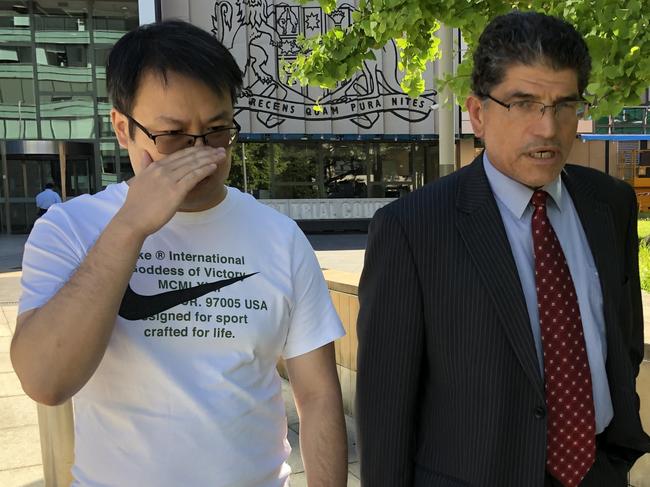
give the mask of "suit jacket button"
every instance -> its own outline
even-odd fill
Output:
[[[537,407],[536,407],[534,411],[534,415],[536,419],[542,419],[545,417],[546,413],[545,407],[539,406]]]

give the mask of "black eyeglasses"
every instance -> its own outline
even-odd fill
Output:
[[[582,100],[572,100],[562,101],[552,105],[545,105],[544,103],[530,100],[521,100],[508,103],[499,100],[488,94],[483,98],[488,98],[506,109],[515,117],[524,123],[540,121],[547,109],[553,109],[553,114],[559,121],[566,122],[571,122],[583,119],[588,116],[590,104]]]
[[[199,135],[189,134],[171,131],[153,134],[146,128],[132,117],[128,115],[123,114],[133,123],[149,138],[153,141],[159,153],[164,154],[170,154],[195,145],[197,139],[202,139],[204,144],[217,148],[227,148],[231,146],[236,142],[241,126],[235,121],[233,121],[233,126],[219,127]]]

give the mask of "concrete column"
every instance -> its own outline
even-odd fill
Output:
[[[7,155],[6,147],[6,143],[4,140],[0,140],[0,155],[2,166],[2,178],[4,201],[5,227],[6,234],[11,234],[11,218],[9,198],[8,167],[6,153]]]
[[[66,202],[67,196],[67,180],[66,175],[67,167],[66,169],[67,164],[65,142],[58,142],[59,159],[61,180],[61,186],[62,200]]]
[[[242,143],[241,145],[242,149],[242,161],[243,169],[244,189],[244,193],[248,193],[247,186],[247,176],[246,157],[246,153],[245,148],[246,144]]]
[[[453,93],[448,87],[438,93],[439,160],[441,177],[454,171],[456,167],[455,130],[454,123],[454,108],[455,106]],[[439,62],[439,78],[442,78],[453,73],[453,41],[452,28],[444,25],[443,24],[438,32],[442,56]]]
[[[160,19],[160,0],[138,0],[138,13],[140,25],[142,25],[154,22]]]

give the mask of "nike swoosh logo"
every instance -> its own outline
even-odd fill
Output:
[[[237,277],[203,284],[189,288],[175,290],[153,295],[141,295],[133,291],[129,283],[124,294],[118,314],[123,318],[127,320],[139,320],[149,317],[183,303],[200,297],[210,292],[218,290],[248,278],[258,273],[257,272]]]

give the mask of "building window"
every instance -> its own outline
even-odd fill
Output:
[[[245,189],[257,198],[268,199],[270,196],[270,188],[271,172],[273,153],[273,144],[263,143],[240,143],[233,148],[231,154],[231,169],[228,184],[241,189]],[[243,160],[245,156],[246,162],[246,184],[244,184],[244,173]]]
[[[125,33],[132,30],[138,26],[138,6],[136,1],[117,1],[115,2],[94,2],[93,16],[94,36],[96,44],[113,44]],[[96,63],[100,64],[99,59]]]
[[[30,64],[33,62],[32,49],[30,46],[9,46],[5,44],[0,44],[0,64]]]
[[[319,149],[316,144],[304,142],[275,143],[275,152],[271,193],[272,198],[279,199],[290,199],[319,198],[322,193],[319,186],[322,180],[319,176],[321,174],[319,160]]]
[[[362,198],[393,198],[402,196],[438,178],[439,171],[437,142],[410,143],[344,142],[340,141],[324,142],[316,141],[296,142],[290,141],[275,143],[245,143],[247,166],[246,189],[255,196],[263,199]],[[242,142],[233,151],[230,185],[243,189]]]
[[[324,197],[331,198],[366,198],[368,194],[368,185],[369,179],[368,168],[373,166],[369,164],[370,156],[367,144],[358,144],[324,143],[323,148],[323,168],[325,193]]]
[[[87,31],[88,12],[88,1],[65,1],[65,2],[41,0],[36,7],[35,12],[35,25],[37,31],[54,31],[77,32],[83,32]]]
[[[389,197],[396,198],[405,195],[413,189],[411,154],[411,150],[410,144],[390,144],[382,143],[380,146],[377,170],[383,191],[383,197]]]
[[[87,46],[83,45],[48,44],[38,44],[36,49],[37,64],[41,65],[64,67],[80,67],[85,68],[89,66],[89,61],[87,53]]]
[[[23,32],[29,36],[30,28],[30,22],[28,2],[24,1],[12,1],[10,2],[4,2],[0,3],[0,28],[4,31],[8,30],[12,38],[15,34],[19,36]]]

